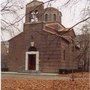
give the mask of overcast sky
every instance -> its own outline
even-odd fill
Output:
[[[51,6],[56,8],[60,10],[62,13],[62,23],[66,28],[70,28],[71,27],[82,19],[82,14],[81,12],[86,6],[87,5],[89,4],[86,2],[90,0],[77,0],[80,1],[76,4],[72,4],[72,3],[69,5],[65,7],[66,6],[63,6],[66,1],[69,1],[67,0],[56,0],[52,2],[51,1]],[[26,4],[30,2],[31,1],[33,0],[26,0],[24,3]],[[75,32],[78,33],[80,33],[80,31],[76,28],[75,27]],[[40,1],[42,1],[45,2],[49,0],[37,0]],[[45,7],[47,7],[47,4],[45,4]],[[25,0],[21,0],[19,1],[23,1]],[[76,0],[72,0],[70,1],[74,1]],[[25,13],[23,12],[22,12],[23,14]],[[24,10],[25,12],[25,7]],[[4,0],[0,0],[2,1]]]

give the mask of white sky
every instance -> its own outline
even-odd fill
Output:
[[[55,0],[56,1],[51,3],[53,8],[54,7],[60,10],[62,12],[62,23],[65,27],[69,28],[78,22],[82,19],[82,13],[81,12],[87,4],[87,0],[78,0],[79,1],[78,4],[76,4],[76,5],[75,4],[73,5],[71,4],[69,5],[68,7],[62,6],[65,3],[65,1],[68,1],[68,0]],[[80,33],[80,31],[77,28],[75,28],[75,31],[76,33]],[[28,3],[33,0],[26,0],[26,3]],[[38,1],[43,1],[44,2],[48,1],[48,0],[38,0]],[[9,39],[6,36],[5,38]],[[72,5],[72,7],[69,6]],[[72,0],[75,1],[75,0]],[[47,5],[44,5],[47,6]],[[75,6],[74,6],[75,5]],[[25,11],[25,10],[24,10]]]

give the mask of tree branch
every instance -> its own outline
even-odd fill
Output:
[[[89,17],[85,19],[84,19],[81,21],[80,21],[74,25],[70,28],[68,29],[71,29],[78,25],[79,24],[88,20],[89,18],[90,20],[90,17]]]

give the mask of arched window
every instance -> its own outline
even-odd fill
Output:
[[[29,17],[30,22],[37,22],[38,20],[38,10],[34,10],[36,11],[30,12]]]
[[[48,21],[48,14],[45,14],[45,21]]]
[[[56,14],[53,14],[53,20],[56,21]]]

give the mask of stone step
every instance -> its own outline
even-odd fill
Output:
[[[17,71],[20,73],[37,73],[35,74],[40,73],[42,73],[40,71],[32,70],[24,70],[22,71]]]

